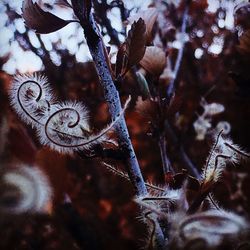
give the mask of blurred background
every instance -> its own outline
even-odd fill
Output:
[[[7,91],[15,74],[22,73],[42,72],[47,75],[59,100],[76,100],[84,103],[90,110],[91,125],[96,132],[109,122],[110,118],[101,87],[80,24],[72,23],[58,31],[50,34],[38,34],[26,27],[21,16],[22,0],[9,1],[1,0],[0,5],[0,127],[0,166],[6,164],[17,165],[21,163],[29,165],[36,165],[48,175],[54,192],[53,201],[48,206],[46,215],[11,215],[1,220],[0,249],[140,249],[146,240],[147,230],[144,224],[138,220],[139,210],[133,201],[134,190],[128,181],[108,171],[101,162],[105,161],[125,171],[124,167],[119,160],[73,156],[62,155],[40,145],[33,129],[21,122],[10,106]],[[224,128],[234,141],[250,152],[250,96],[249,51],[244,54],[238,52],[239,38],[244,31],[250,28],[250,5],[246,3],[243,7],[236,9],[241,1],[193,0],[189,12],[186,33],[180,33],[185,4],[182,0],[129,1],[102,1],[94,0],[95,17],[101,31],[106,46],[110,47],[109,57],[114,64],[119,46],[124,41],[131,25],[126,22],[127,18],[147,9],[149,5],[157,9],[158,16],[154,29],[154,44],[162,48],[167,57],[167,65],[158,82],[163,96],[169,83],[169,77],[179,50],[185,42],[182,64],[178,75],[180,103],[178,111],[168,121],[171,128],[166,135],[167,153],[172,166],[176,173],[186,169],[187,162],[183,157],[183,151],[200,173],[208,155],[213,134]],[[131,104],[126,114],[127,123],[144,178],[148,181],[158,185],[164,185],[165,181],[157,135],[153,133],[148,119],[136,111],[136,101],[144,96],[133,74],[129,72],[119,88],[122,100],[131,94],[132,98]],[[250,188],[249,163],[245,162],[241,165],[228,168],[214,194],[224,208],[232,210],[249,218],[250,204]],[[39,6],[64,19],[72,19],[72,9],[62,6],[61,1],[38,0]],[[204,119],[203,115],[206,107],[211,103],[221,111]],[[138,66],[137,68],[150,82],[151,76]]]

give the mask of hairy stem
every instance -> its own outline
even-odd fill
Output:
[[[118,92],[114,84],[109,67],[106,59],[105,52],[105,48],[94,20],[90,10],[87,10],[85,5],[87,1],[79,0],[81,1],[74,0],[72,3],[74,11],[80,22],[84,30],[85,35],[89,49],[96,67],[97,72],[100,78],[100,82],[103,88],[105,98],[108,104],[109,110],[113,120],[120,114],[121,110],[121,104]],[[122,150],[126,157],[126,164],[129,176],[132,183],[135,189],[137,195],[145,195],[147,192],[146,186],[142,176],[136,156],[130,139],[124,116],[122,116],[115,126],[119,141],[120,146]],[[89,11],[89,14],[85,14]]]
[[[119,95],[112,78],[109,65],[108,65],[105,48],[94,20],[92,14],[90,10],[91,0],[72,0],[73,9],[75,14],[78,18],[82,27],[83,27],[87,43],[94,62],[96,67],[97,72],[100,78],[100,82],[103,88],[104,92],[104,97],[108,104],[109,110],[113,120],[121,111],[121,104]],[[132,184],[135,189],[137,195],[147,195],[147,189],[141,173],[137,159],[130,139],[127,127],[124,116],[122,116],[118,122],[115,127],[118,137],[120,146],[125,156],[125,161],[129,177]],[[156,238],[158,247],[159,250],[163,250],[165,241],[163,233],[157,224]]]

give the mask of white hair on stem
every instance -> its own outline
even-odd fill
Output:
[[[45,208],[49,201],[51,201],[52,195],[52,189],[50,185],[47,177],[39,168],[35,167],[30,167],[22,165],[17,168],[13,169],[8,169],[3,173],[1,177],[1,181],[0,210],[4,213],[10,213],[17,214],[29,212],[34,213],[40,213],[45,212]]]
[[[48,118],[50,119],[47,120],[43,130],[38,130],[38,133],[41,143],[49,146],[53,149],[58,151],[62,153],[71,153],[75,150],[82,150],[90,148],[95,144],[105,142],[110,142],[106,137],[107,133],[112,130],[113,127],[121,117],[124,113],[130,101],[130,96],[125,104],[121,112],[114,121],[113,121],[98,133],[90,135],[86,122],[86,116],[81,116],[87,112],[79,113],[77,109],[73,108],[73,106],[84,111],[84,108],[80,108],[79,104],[67,105],[63,105]]]
[[[103,165],[111,172],[127,180],[130,180],[128,174],[107,163],[106,162],[102,162]],[[166,191],[166,188],[164,187],[157,186],[151,183],[147,182],[145,182],[146,187],[151,190],[151,192],[153,191],[163,193]]]
[[[221,130],[217,137],[209,155],[208,159],[207,159],[205,167],[203,171],[203,176],[204,182],[217,182],[219,179],[223,171],[228,163],[230,163],[234,165],[238,163],[242,159],[250,158],[250,155],[243,151],[238,145],[234,144],[232,140],[228,138],[224,138],[222,135],[223,131]]]
[[[15,110],[22,120],[28,124],[30,124],[37,129],[37,133],[40,140],[41,144],[47,145],[51,148],[62,153],[73,153],[74,150],[82,150],[91,148],[95,144],[105,142],[114,143],[105,136],[112,129],[115,124],[121,117],[124,113],[130,100],[130,96],[127,100],[121,112],[114,121],[113,121],[97,134],[91,134],[89,127],[89,113],[87,108],[80,103],[74,102],[68,102],[55,104],[55,99],[50,88],[46,77],[38,74],[32,75],[22,75],[16,76],[10,89],[10,95],[11,103]]]

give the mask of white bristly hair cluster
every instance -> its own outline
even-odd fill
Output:
[[[225,242],[237,241],[240,237],[245,238],[248,236],[249,224],[244,218],[234,213],[226,211],[220,207],[218,203],[212,194],[212,188],[219,179],[223,171],[228,163],[237,164],[241,159],[250,158],[250,155],[243,151],[239,146],[234,144],[231,139],[223,137],[221,130],[215,140],[203,171],[203,177],[199,182],[199,189],[192,190],[189,185],[192,178],[187,178],[179,189],[172,189],[168,186],[158,188],[153,185],[149,187],[149,194],[135,198],[135,202],[140,205],[142,212],[140,218],[147,226],[149,232],[149,236],[147,240],[149,249],[153,242],[157,221],[162,223],[162,228],[168,232],[168,236],[167,240],[170,249],[194,249],[208,249],[219,249],[218,247]],[[197,244],[201,244],[202,248],[196,248]]]
[[[222,137],[222,130],[218,135],[212,148],[209,156],[206,163],[202,176],[205,183],[212,182],[217,182],[226,166],[226,165],[230,163],[234,165],[240,162],[241,159],[245,159],[250,157],[247,153],[242,150],[239,146],[233,143],[231,139]]]
[[[44,145],[48,145],[49,147],[62,153],[71,153],[75,150],[81,150],[88,149],[95,144],[105,142],[112,142],[106,135],[113,127],[123,114],[130,100],[130,97],[126,102],[122,111],[111,123],[97,134],[91,134],[89,123],[89,113],[87,108],[79,102],[72,102],[56,103],[53,93],[49,85],[47,77],[36,73],[16,76],[10,89],[9,93],[11,104],[17,113],[24,122],[31,125],[36,129],[40,142]]]
[[[203,113],[200,115],[198,115],[198,119],[193,123],[194,129],[196,133],[196,139],[199,140],[204,140],[206,136],[209,132],[212,132],[212,119],[214,116],[219,114],[225,111],[225,108],[222,104],[218,103],[207,103],[207,102],[204,97],[202,97],[200,103],[200,105],[203,109]],[[217,125],[213,130],[220,132],[223,128],[223,134],[227,134],[231,131],[231,127],[229,123],[225,121],[220,121]]]
[[[46,117],[48,117],[51,110],[50,105],[55,101],[52,95],[52,92],[49,86],[47,77],[44,76],[37,73],[31,74],[17,75],[14,79],[9,94],[10,98],[10,102],[13,107],[22,120],[26,123],[31,125],[35,127],[39,124],[43,124]]]
[[[35,167],[21,165],[17,168],[11,169],[7,169],[1,173],[0,188],[0,210],[2,213],[13,214],[17,214],[29,212],[34,213],[40,213],[45,212],[45,208],[49,201],[51,201],[52,195],[52,189],[50,185],[47,177],[39,168]]]

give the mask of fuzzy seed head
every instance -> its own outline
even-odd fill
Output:
[[[8,170],[2,174],[1,179],[0,205],[0,211],[4,213],[9,213],[18,214],[27,212],[36,213],[44,212],[45,207],[52,198],[52,189],[50,186],[47,176],[39,169],[36,167],[21,166],[15,169]]]
[[[107,137],[107,133],[111,131],[116,122],[122,117],[130,100],[129,97],[120,113],[113,121],[97,134],[91,134],[89,126],[89,114],[87,108],[82,104],[75,102],[68,102],[55,104],[54,97],[48,83],[47,78],[42,75],[36,74],[27,74],[16,76],[10,89],[10,97],[12,106],[24,122],[33,126],[36,130],[41,143],[49,146],[49,147],[62,153],[72,153],[76,150],[83,150],[91,148],[93,145],[105,142],[114,144],[115,142]]]

